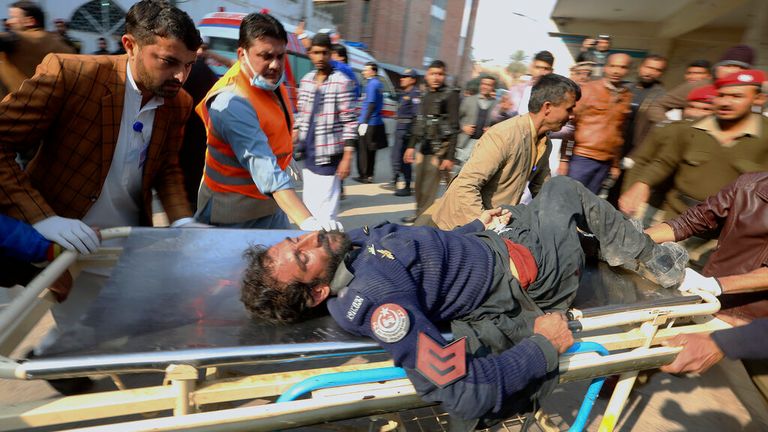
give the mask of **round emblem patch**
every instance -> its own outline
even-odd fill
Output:
[[[410,326],[409,318],[407,313],[404,308],[396,304],[390,303],[379,306],[375,309],[371,317],[371,328],[376,337],[387,343],[393,343],[401,340],[408,333]]]
[[[753,77],[751,75],[747,74],[742,74],[738,75],[737,79],[742,82],[752,82]]]

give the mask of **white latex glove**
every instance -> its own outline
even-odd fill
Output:
[[[681,284],[678,289],[680,292],[687,293],[695,293],[696,290],[707,292],[717,296],[722,295],[722,289],[718,280],[714,277],[705,277],[694,270],[690,268],[685,268],[685,276]]]
[[[89,254],[96,251],[99,247],[100,241],[98,236],[94,230],[80,220],[65,218],[57,216],[53,216],[33,224],[33,228],[39,232],[45,238],[60,245],[65,248],[71,250],[75,250],[82,254]]]
[[[321,225],[323,230],[326,231],[335,231],[344,232],[344,230],[343,226],[339,221],[335,220],[329,220],[327,221],[322,223]]]
[[[317,231],[321,230],[328,231],[343,231],[343,227],[341,223],[335,220],[329,220],[321,223],[318,219],[313,216],[310,216],[304,220],[300,225],[299,223],[299,228],[304,231]]]
[[[366,135],[368,124],[362,123],[364,124],[359,124],[358,129],[358,135],[362,137]]]

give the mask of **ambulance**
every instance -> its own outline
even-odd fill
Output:
[[[198,28],[203,38],[208,44],[208,49],[218,54],[235,60],[238,43],[240,22],[248,14],[233,12],[216,12],[207,15],[200,21]],[[306,50],[295,34],[295,26],[283,23],[288,35],[288,59],[286,63],[285,84],[292,101],[294,110],[296,106],[298,84],[303,76],[315,68],[307,56]],[[396,127],[396,116],[397,106],[395,88],[384,70],[380,66],[379,76],[384,88],[384,102],[382,113],[389,144],[393,146]],[[377,62],[374,57],[362,50],[346,45],[349,63],[353,69],[361,86],[364,82],[361,72],[367,62]],[[209,59],[209,66],[219,76],[223,75],[227,70],[226,66]]]

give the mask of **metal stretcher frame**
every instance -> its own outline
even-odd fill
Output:
[[[391,367],[390,361],[219,379],[215,371],[221,366],[269,364],[284,361],[297,362],[331,357],[349,357],[383,352],[375,342],[332,342],[275,346],[247,346],[46,359],[17,362],[7,357],[55,301],[47,288],[67,269],[76,274],[80,265],[113,265],[121,253],[120,249],[103,249],[93,256],[78,258],[74,252],[65,252],[28,285],[18,297],[0,314],[0,378],[24,380],[109,375],[121,389],[118,373],[163,372],[167,381],[164,385],[64,397],[0,407],[0,431],[55,425],[172,410],[171,417],[116,423],[82,430],[276,430],[416,408],[431,405],[420,399],[407,378],[314,391],[309,399],[203,412],[212,404],[276,398],[295,384],[309,377],[330,373]],[[681,348],[657,346],[663,341],[684,333],[709,332],[727,325],[709,316],[719,310],[719,303],[715,296],[702,292],[688,298],[688,303],[661,301],[635,309],[623,307],[571,310],[572,326],[577,332],[631,325],[636,327],[617,333],[583,337],[578,341],[599,343],[609,351],[610,355],[584,354],[562,355],[560,361],[560,384],[621,373],[619,382],[604,414],[600,430],[614,430],[638,371],[655,368],[671,362]],[[103,230],[103,239],[128,237],[130,228]],[[685,317],[697,317],[692,324],[672,327],[674,320]]]

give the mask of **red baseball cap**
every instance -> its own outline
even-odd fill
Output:
[[[715,85],[716,89],[729,86],[739,86],[752,85],[760,87],[766,79],[765,73],[759,70],[741,70],[743,71],[736,72],[716,80]]]
[[[714,85],[705,85],[694,89],[688,94],[687,99],[689,101],[708,102],[712,102],[712,99],[717,96],[717,91]]]

